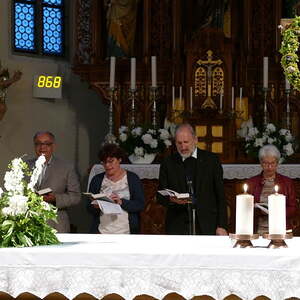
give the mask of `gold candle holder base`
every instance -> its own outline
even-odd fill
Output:
[[[259,238],[259,234],[236,234],[230,233],[229,236],[232,239],[236,241],[233,247],[234,248],[253,248],[253,246],[251,240],[257,239]]]
[[[285,239],[291,239],[293,238],[293,234],[292,233],[280,234],[270,234],[266,233],[261,236],[265,239],[266,239],[270,240],[270,244],[269,242],[268,248],[275,249],[282,248],[286,248],[288,247],[286,243],[285,244]]]

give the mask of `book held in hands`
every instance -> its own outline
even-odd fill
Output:
[[[52,189],[50,188],[44,188],[46,189],[42,189],[37,191],[38,195],[43,196],[41,195],[45,195],[52,192]]]
[[[179,193],[173,190],[169,189],[163,189],[165,190],[160,190],[157,192],[164,196],[169,196],[179,198],[177,199],[189,198],[189,193]]]

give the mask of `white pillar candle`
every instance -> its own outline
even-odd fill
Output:
[[[263,88],[267,89],[268,87],[268,57],[264,57],[263,60]]]
[[[179,109],[181,109],[182,101],[182,86],[180,86],[179,89]]]
[[[136,88],[136,59],[137,58],[133,57],[131,59],[131,69],[130,86],[131,90],[135,90]]]
[[[288,80],[287,79],[286,77],[285,82],[285,88],[286,90],[290,90],[290,84]]]
[[[247,194],[247,184],[244,184],[244,190],[245,192],[236,196],[236,234],[249,234],[249,235],[253,234],[253,230],[254,202],[254,196],[249,194]]]
[[[275,194],[272,194],[268,196],[268,202],[269,218],[268,216],[269,224],[269,234],[285,234],[286,232],[286,199],[285,195],[281,194],[278,193],[278,187],[276,184],[275,189]]]
[[[116,57],[112,57],[114,56],[110,57],[110,81],[109,86],[110,88],[114,88],[115,84],[115,71]]]
[[[152,83],[152,87],[157,87],[157,70],[156,66],[157,68],[156,61],[156,56],[152,56],[151,59],[151,73]]]
[[[242,89],[244,88],[240,87],[239,103],[239,110],[242,111]]]
[[[175,86],[172,86],[172,107],[174,111],[175,108]]]
[[[193,108],[193,87],[190,87],[190,109],[192,112]]]
[[[231,105],[233,111],[234,109],[234,87],[232,87],[232,98]]]

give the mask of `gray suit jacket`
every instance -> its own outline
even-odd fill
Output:
[[[67,212],[67,208],[75,205],[79,203],[81,199],[81,195],[80,184],[76,173],[73,166],[65,161],[54,156],[53,155],[47,167],[45,174],[40,184],[37,189],[51,188],[56,198],[56,206],[58,210],[58,216],[57,223],[51,221],[48,223],[60,233],[65,233],[70,232],[70,226],[69,217]],[[34,167],[36,159],[32,159],[27,162],[30,168]]]

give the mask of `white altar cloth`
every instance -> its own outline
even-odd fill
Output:
[[[58,292],[69,298],[73,298],[83,292],[88,293],[99,299],[110,293],[116,293],[129,300],[140,294],[146,294],[161,299],[169,293],[176,292],[187,299],[201,295],[208,295],[216,299],[223,299],[230,294],[234,294],[244,299],[253,299],[262,294],[273,300],[280,300],[292,297],[300,297],[300,238],[295,238],[287,241],[289,248],[285,249],[267,249],[262,247],[268,244],[267,240],[260,239],[253,242],[257,247],[250,249],[244,249],[232,248],[232,244],[228,237],[206,236],[105,235],[63,234],[58,234],[62,245],[25,248],[0,248],[0,290],[16,297],[23,292],[29,292],[42,298],[51,293]]]
[[[244,179],[249,178],[258,174],[261,172],[261,167],[257,164],[223,164],[222,167],[223,167],[224,175],[223,174],[224,179]],[[122,164],[123,168],[134,172],[142,179],[158,179],[159,175],[159,164],[140,164]],[[283,175],[287,176],[291,178],[300,178],[300,164],[282,164],[278,166],[278,172]],[[92,178],[92,177],[104,171],[102,164],[95,164],[92,168],[89,175],[88,187]]]

